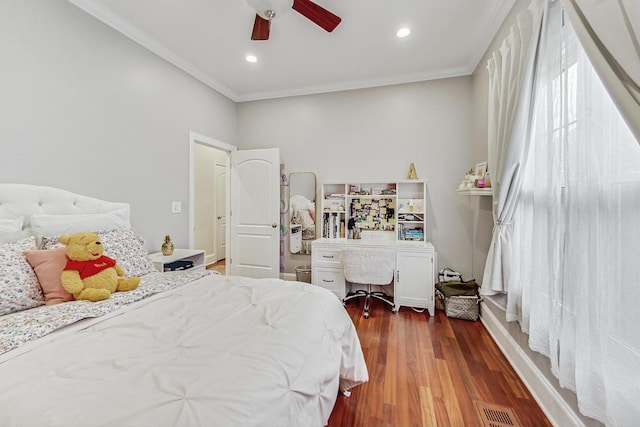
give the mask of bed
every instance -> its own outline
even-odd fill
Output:
[[[141,240],[130,227],[129,204],[108,202],[52,188],[19,184],[0,184],[0,419],[1,426],[325,426],[338,394],[369,380],[367,370],[354,324],[334,294],[321,288],[298,282],[226,276],[200,269],[162,273],[155,271]],[[115,293],[108,299],[100,302],[74,301],[59,292],[51,266],[63,250],[56,236],[82,230],[97,231],[107,254],[118,260],[128,274],[142,277],[137,290]]]

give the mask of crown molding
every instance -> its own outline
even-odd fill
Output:
[[[236,93],[225,85],[214,79],[207,73],[203,71],[184,58],[177,54],[161,43],[150,37],[136,26],[125,20],[120,16],[115,14],[100,4],[92,0],[66,0],[70,3],[147,49],[218,92],[236,102],[238,102],[238,97]]]

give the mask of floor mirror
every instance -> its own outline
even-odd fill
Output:
[[[289,201],[290,223],[290,242],[289,249],[292,254],[311,254],[311,243],[315,238],[315,213],[316,191],[316,175],[312,172],[292,172],[289,176]]]

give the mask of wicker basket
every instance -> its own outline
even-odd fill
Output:
[[[480,299],[476,296],[457,296],[445,297],[440,293],[439,297],[442,302],[444,312],[447,317],[473,321],[478,320],[479,316]]]

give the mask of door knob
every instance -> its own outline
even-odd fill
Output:
[[[219,221],[222,217],[223,216],[217,216],[217,218]]]
[[[276,223],[272,223],[271,227],[272,225],[272,228],[276,228],[277,226],[277,224]]]

